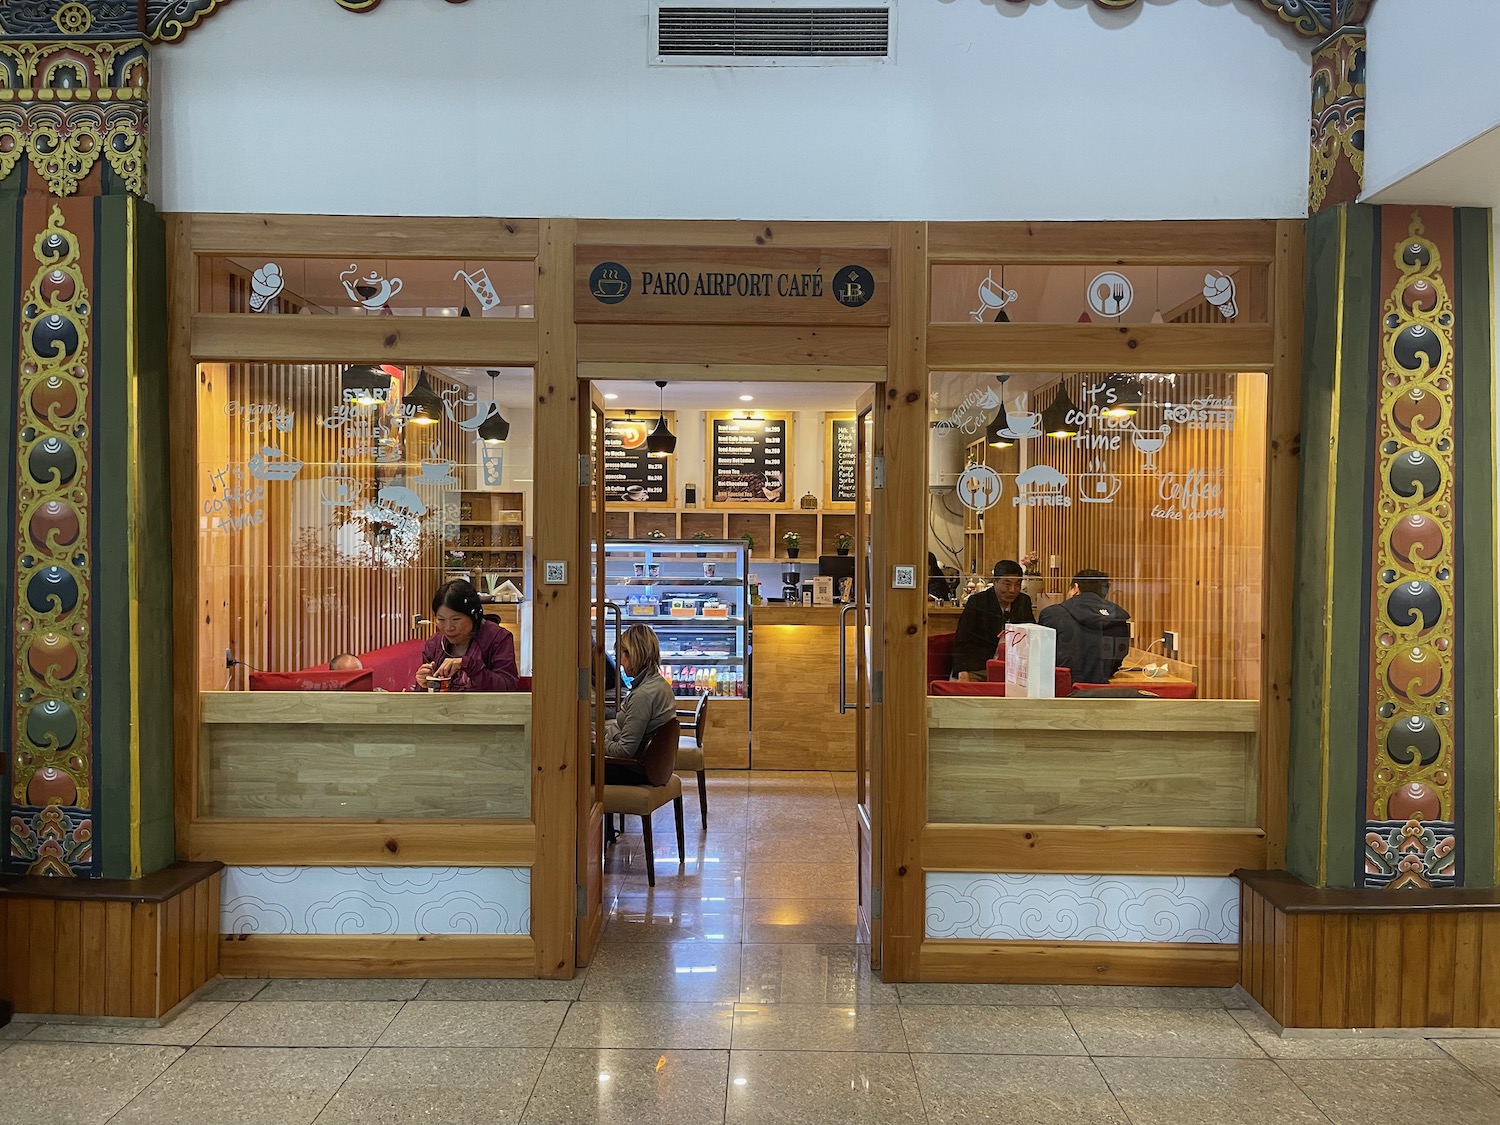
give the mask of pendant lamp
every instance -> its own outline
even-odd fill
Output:
[[[488,370],[492,383],[491,405],[489,414],[476,430],[477,436],[487,444],[492,445],[503,443],[507,440],[510,430],[510,423],[500,413],[496,396],[496,381],[500,373],[498,370]]]
[[[646,443],[648,452],[653,456],[664,457],[674,453],[678,438],[670,431],[664,415],[664,389],[667,384],[663,379],[654,381],[659,389],[659,417],[656,426],[648,436]]]
[[[1105,383],[1106,387],[1113,392],[1113,401],[1108,403],[1103,410],[1104,415],[1112,419],[1122,419],[1130,417],[1137,413],[1142,403],[1142,398],[1139,380],[1133,376],[1121,374],[1109,376]]]
[[[1060,382],[1058,390],[1051,404],[1043,411],[1041,423],[1043,431],[1050,436],[1060,438],[1071,438],[1078,433],[1077,423],[1068,421],[1068,415],[1074,413],[1076,409],[1068,393],[1065,383]]]
[[[345,402],[365,406],[372,405],[379,401],[390,385],[390,376],[380,367],[369,365],[350,365],[343,370],[340,379],[340,388]]]
[[[995,414],[987,428],[985,440],[989,447],[1000,449],[1012,447],[1016,440],[1011,434],[1008,428],[1008,420],[1004,402],[1003,388],[1009,377],[1008,375],[997,375],[996,377],[1001,387],[1000,402]],[[997,319],[1005,315],[1003,307]]]
[[[442,400],[435,394],[427,380],[425,369],[422,369],[414,386],[403,397],[404,404],[415,409],[409,422],[424,425],[432,425],[440,421],[443,408]]]

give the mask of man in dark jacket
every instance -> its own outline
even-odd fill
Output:
[[[1130,645],[1130,615],[1119,605],[1107,599],[1109,585],[1107,576],[1098,570],[1085,569],[1078,571],[1065,601],[1042,610],[1038,623],[1056,631],[1056,666],[1070,668],[1073,683],[1106,684],[1123,663]]]
[[[999,637],[1007,624],[1035,624],[1031,598],[1021,590],[1023,569],[1016,561],[1005,559],[994,566],[995,582],[989,589],[976,593],[967,600],[956,628],[953,651],[953,669],[958,678],[984,681],[987,662],[995,656]]]

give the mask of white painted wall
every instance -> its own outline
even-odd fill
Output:
[[[1367,23],[1366,196],[1372,196],[1500,124],[1500,4],[1493,0],[1382,0],[1372,8]]]
[[[401,0],[360,18],[309,0],[245,0],[224,7],[182,44],[153,51],[153,200],[164,210],[324,213],[795,219],[1021,219],[1294,217],[1305,213],[1309,46],[1240,0],[1176,0],[1110,14],[1083,0],[902,0],[897,6],[894,63],[876,66],[717,68],[650,67],[646,0],[509,0],[450,5],[434,0]]]

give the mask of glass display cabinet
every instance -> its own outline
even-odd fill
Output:
[[[703,541],[637,539],[607,542],[604,548],[606,597],[610,611],[606,616],[606,647],[615,653],[620,629],[639,622],[649,625],[657,634],[661,649],[662,673],[680,698],[695,700],[705,694],[727,700],[748,700],[751,695],[751,638],[748,548],[742,541],[707,540]]]

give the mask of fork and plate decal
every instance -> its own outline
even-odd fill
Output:
[[[1118,317],[1131,307],[1134,295],[1132,283],[1123,274],[1113,271],[1105,271],[1097,275],[1088,283],[1086,294],[1090,309],[1102,316]]]

